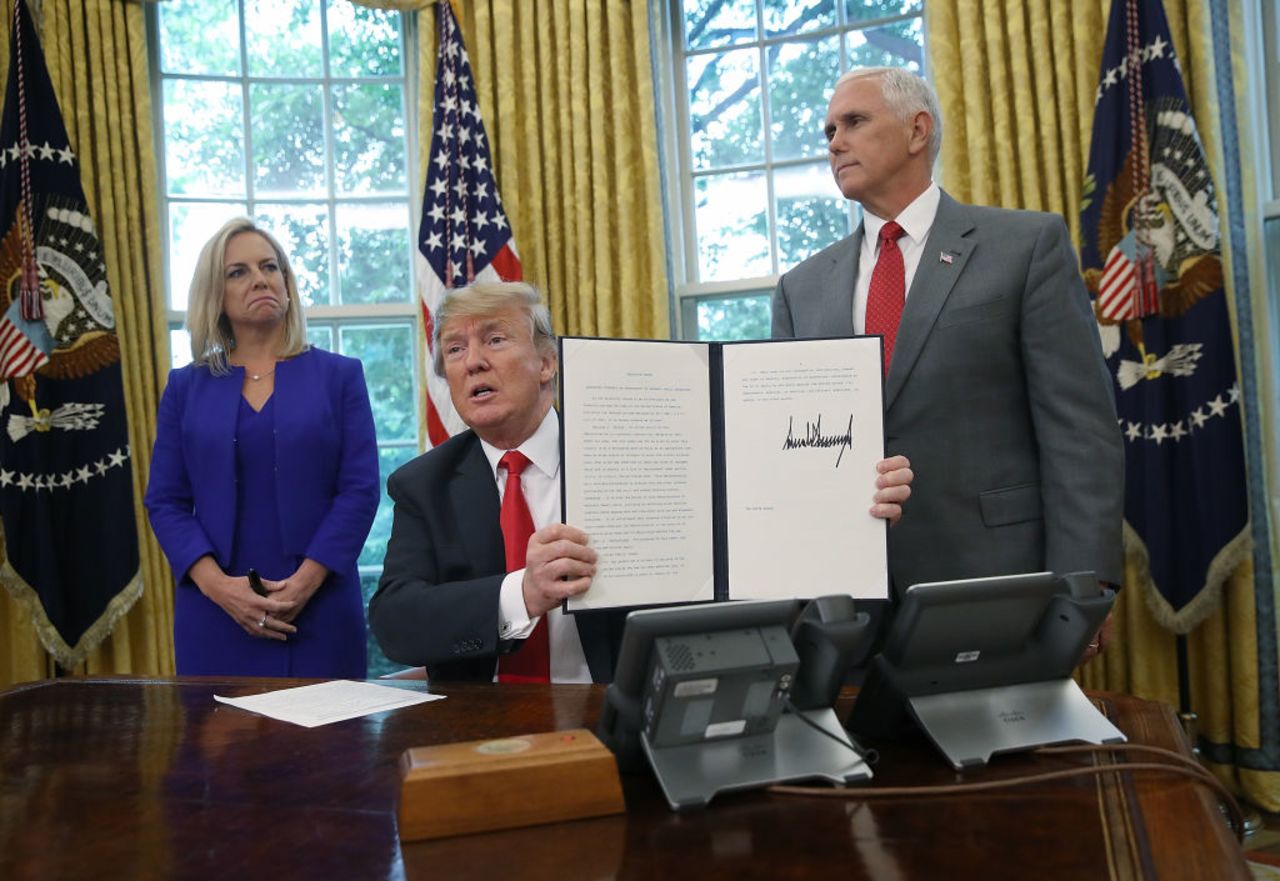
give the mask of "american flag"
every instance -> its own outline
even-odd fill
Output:
[[[519,280],[523,272],[497,189],[488,143],[476,99],[474,81],[458,23],[449,2],[438,3],[439,44],[433,108],[433,132],[417,247],[416,273],[421,296],[428,355],[426,408],[427,434],[433,446],[465,428],[451,405],[447,384],[431,369],[431,341],[436,311],[448,290],[477,281]]]

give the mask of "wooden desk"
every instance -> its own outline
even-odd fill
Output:
[[[0,877],[10,881],[37,879],[332,879],[435,878],[450,879],[863,878],[924,879],[1249,879],[1241,854],[1207,791],[1179,777],[1138,773],[1100,781],[1088,779],[962,797],[864,802],[745,793],[718,797],[705,812],[677,816],[668,810],[652,777],[624,777],[627,815],[400,846],[396,835],[397,757],[413,746],[594,725],[603,690],[592,686],[437,685],[449,699],[313,729],[300,728],[214,703],[213,693],[247,695],[295,683],[281,680],[204,680],[66,679],[21,686],[0,694]],[[883,745],[875,784],[944,783],[960,778],[924,743]],[[1117,724],[1135,741],[1185,749],[1169,707],[1111,694],[1106,705]],[[1066,759],[1003,757],[984,774],[1014,774],[1060,767]]]

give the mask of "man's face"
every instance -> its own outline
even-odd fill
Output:
[[[838,186],[845,197],[859,202],[879,216],[892,220],[893,214],[884,214],[885,196],[902,187],[901,179],[912,174],[909,170],[919,149],[913,136],[913,123],[899,118],[884,102],[878,76],[867,76],[844,82],[837,87],[831,99],[825,125],[830,166]]]
[[[535,432],[551,403],[550,382],[555,373],[555,355],[540,353],[534,345],[530,321],[520,308],[510,308],[485,317],[461,317],[451,320],[443,327],[440,342],[445,372],[453,404],[463,421],[483,439],[500,448],[509,449],[519,445]]]

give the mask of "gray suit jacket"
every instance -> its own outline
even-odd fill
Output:
[[[916,476],[900,522],[889,534],[890,570],[897,591],[920,582],[1051,569],[1057,573],[1092,569],[1101,580],[1120,583],[1123,494],[1123,446],[1094,318],[1065,223],[1058,215],[962,205],[944,193],[907,298],[885,389],[886,453],[908,455]],[[861,225],[855,234],[801,263],[781,278],[772,300],[774,338],[851,335],[853,296],[863,233]]]

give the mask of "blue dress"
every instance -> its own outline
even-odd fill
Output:
[[[331,573],[293,622],[298,631],[283,642],[249,636],[227,613],[197,590],[179,590],[175,602],[175,643],[178,675],[238,675],[364,679],[366,672],[366,649],[362,599],[358,582]],[[275,414],[274,395],[257,412],[241,397],[235,438],[236,460],[236,516],[231,561],[226,574],[243,577],[251,567],[267,580],[281,580],[292,574],[304,559],[284,553],[276,489]]]

